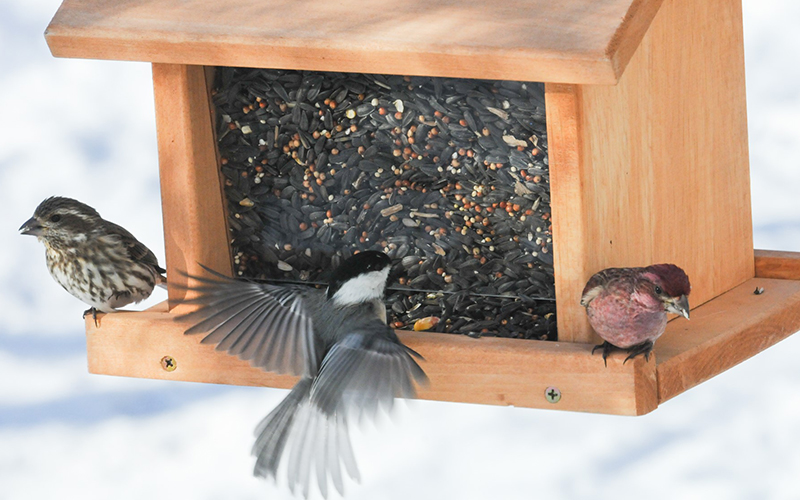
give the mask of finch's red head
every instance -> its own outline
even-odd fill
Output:
[[[658,279],[653,281],[660,285],[667,294],[672,297],[679,297],[682,295],[689,295],[691,291],[691,285],[687,274],[679,267],[673,264],[658,264],[645,267],[645,273],[656,275]]]
[[[667,311],[682,315],[688,319],[689,317],[689,306],[687,297],[691,291],[691,285],[687,274],[679,267],[673,264],[658,264],[645,267],[643,276],[655,285],[654,291],[661,299],[664,303]]]

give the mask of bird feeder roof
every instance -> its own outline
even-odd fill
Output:
[[[212,0],[65,0],[47,29],[46,39],[54,56],[216,66],[232,66],[499,79],[586,84],[616,84],[660,7],[663,0],[510,0],[490,3],[483,0],[357,0],[323,1],[243,0],[224,2]]]

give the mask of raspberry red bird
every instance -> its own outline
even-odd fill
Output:
[[[613,346],[629,353],[625,361],[642,354],[648,359],[654,343],[665,331],[668,312],[681,315],[689,320],[689,308],[688,297],[691,287],[687,274],[679,267],[673,264],[657,264],[646,267],[628,268],[611,268],[600,271],[590,278],[583,291],[581,303],[586,309],[590,325],[604,341],[592,350],[602,349],[604,363]]]
[[[50,197],[41,202],[35,210],[34,215],[19,228],[22,235],[34,235],[44,244],[46,251],[46,263],[51,276],[68,292],[91,307],[84,314],[92,313],[96,320],[96,311],[109,312],[128,304],[139,302],[149,297],[156,285],[166,282],[165,270],[160,267],[153,252],[122,227],[103,219],[95,209],[74,199],[63,197]]]

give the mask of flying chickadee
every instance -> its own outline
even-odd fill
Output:
[[[689,308],[688,297],[692,289],[688,277],[681,268],[673,264],[657,264],[646,267],[628,268],[611,268],[600,271],[590,278],[583,291],[581,303],[586,309],[590,325],[604,341],[592,350],[601,349],[604,363],[613,346],[628,351],[627,360],[643,354],[647,360],[656,340],[664,333],[667,322],[667,312],[676,313],[689,319]]]
[[[347,421],[352,418],[374,417],[379,409],[390,410],[395,397],[415,397],[414,383],[425,384],[428,378],[414,359],[419,354],[403,345],[387,323],[383,296],[391,265],[391,258],[380,252],[366,250],[346,260],[333,272],[327,290],[295,285],[274,285],[228,278],[213,272],[214,277],[192,277],[199,285],[191,288],[200,295],[186,301],[200,307],[183,318],[193,324],[185,333],[190,334],[205,333],[202,343],[209,343],[264,370],[301,376],[300,380],[285,399],[258,425],[252,453],[256,457],[255,476],[275,478],[279,465],[284,458],[288,458],[288,484],[293,493],[298,486],[307,498],[313,470],[322,496],[327,496],[329,476],[338,493],[343,494],[342,463],[349,477],[360,480],[350,443]]]
[[[30,219],[19,228],[21,234],[36,236],[46,247],[46,264],[51,275],[65,290],[91,307],[84,314],[92,313],[95,320],[97,310],[109,313],[120,307],[141,301],[149,297],[156,285],[166,283],[165,270],[160,267],[153,252],[122,227],[103,219],[95,209],[74,199],[63,197],[50,197],[41,202]]]

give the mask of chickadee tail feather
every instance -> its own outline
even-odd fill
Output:
[[[275,477],[285,451],[288,462],[288,485],[293,494],[297,488],[302,489],[303,497],[308,498],[313,469],[321,495],[327,499],[329,477],[340,495],[344,495],[344,482],[341,468],[342,464],[348,475],[356,481],[361,481],[350,442],[348,425],[344,414],[327,415],[309,400],[312,381],[309,377],[300,380],[290,393],[256,428],[257,439],[252,451],[257,458],[254,474],[259,477]]]
[[[258,424],[255,430],[256,440],[251,452],[257,459],[254,470],[254,475],[258,477],[276,477],[280,460],[297,413],[298,407],[308,400],[312,379],[303,377],[295,386],[286,398]]]

